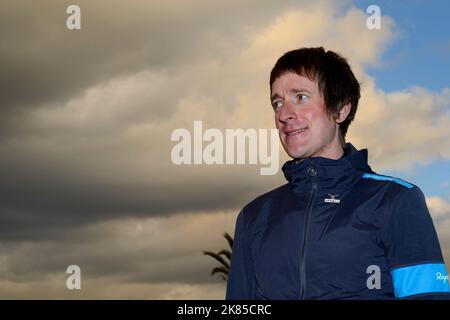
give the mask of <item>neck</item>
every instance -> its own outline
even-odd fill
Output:
[[[344,154],[344,150],[342,145],[339,143],[340,144],[335,144],[332,146],[330,146],[326,149],[314,155],[313,157],[321,157],[336,160],[340,159]],[[294,163],[298,163],[302,161],[306,158],[309,158],[307,157],[303,158],[300,158],[294,159]]]

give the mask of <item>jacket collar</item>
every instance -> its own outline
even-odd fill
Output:
[[[363,172],[370,172],[372,171],[367,162],[368,157],[368,153],[367,149],[358,150],[350,143],[346,143],[344,150],[344,155],[339,159],[335,160],[322,157],[312,157],[306,158],[297,163],[293,160],[287,161],[282,168],[283,172],[291,187],[295,193],[307,193],[311,192],[312,181],[311,170],[314,169],[317,179],[318,188],[322,193],[331,192],[341,192],[347,189],[359,179]]]

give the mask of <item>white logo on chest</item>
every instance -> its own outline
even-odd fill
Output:
[[[330,194],[328,194],[329,198],[325,198],[324,201],[326,203],[340,203],[340,199],[336,199],[337,196],[339,196],[339,194],[334,195]]]

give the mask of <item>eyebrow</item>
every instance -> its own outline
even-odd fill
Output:
[[[305,92],[311,94],[311,90],[310,92],[309,90],[304,88],[298,89],[293,88],[289,90],[289,94],[294,94],[302,92]],[[276,100],[274,99],[283,98],[280,95],[276,94],[275,94],[271,96],[271,101]]]
[[[271,96],[271,101],[273,101],[273,100],[281,98],[281,96],[277,94],[275,94]]]

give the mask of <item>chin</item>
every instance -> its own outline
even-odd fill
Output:
[[[303,151],[297,150],[287,150],[285,149],[286,152],[291,158],[296,159],[301,159],[307,157],[306,152],[302,150]]]
[[[296,159],[301,159],[307,157],[309,153],[308,146],[304,144],[299,145],[299,143],[294,143],[294,141],[290,141],[290,143],[283,143],[284,141],[281,142],[285,151],[291,158]]]

